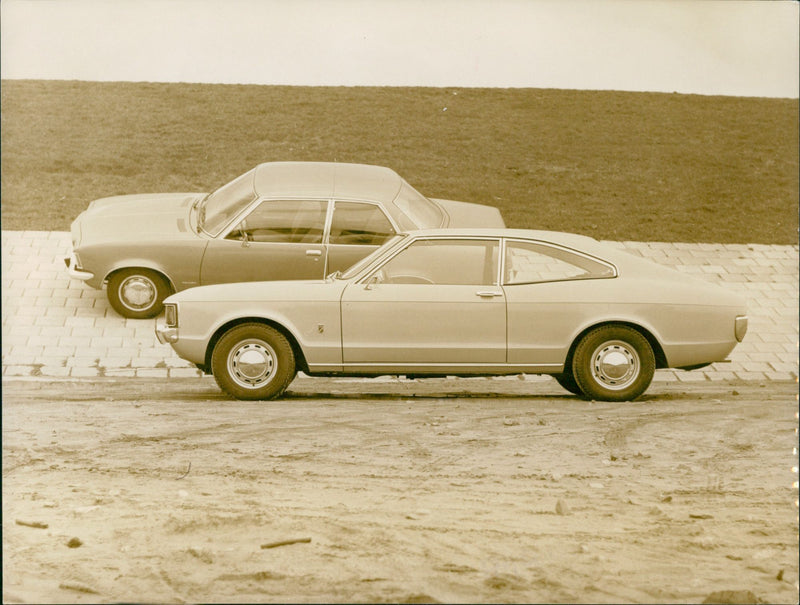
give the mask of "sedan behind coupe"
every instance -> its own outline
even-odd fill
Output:
[[[186,193],[130,195],[95,200],[71,225],[72,253],[65,261],[72,276],[97,289],[107,283],[107,296],[112,307],[125,318],[148,318],[160,314],[165,296],[198,285],[269,280],[321,279],[333,271],[346,269],[397,233],[418,229],[480,226],[504,227],[503,219],[496,208],[477,204],[425,198],[391,169],[368,165],[306,162],[275,162],[260,165],[212,193]]]
[[[551,374],[568,391],[594,400],[631,401],[646,391],[657,368],[695,369],[724,360],[745,335],[748,324],[744,300],[725,290],[583,236],[539,230],[461,229],[419,231],[397,235],[346,271],[317,280],[216,285],[189,289],[165,299],[165,320],[156,324],[158,341],[171,344],[177,354],[213,376],[224,391],[239,399],[270,399],[281,396],[299,369],[309,375],[370,376],[393,374],[415,377],[525,374]]]

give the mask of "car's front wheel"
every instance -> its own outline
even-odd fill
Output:
[[[227,393],[238,399],[252,400],[277,398],[283,393],[296,374],[296,363],[291,345],[283,334],[271,327],[256,323],[247,323],[233,327],[222,336],[214,347],[211,359],[212,374],[220,388]]]
[[[148,269],[131,268],[118,271],[112,274],[109,278],[107,288],[107,297],[112,307],[118,313],[124,317],[135,319],[145,319],[157,316],[163,310],[163,301],[171,292],[170,285],[163,275]]]
[[[629,401],[637,398],[648,388],[654,375],[655,367],[655,358],[653,350],[647,339],[637,329],[624,325],[612,324],[598,327],[591,331],[583,337],[576,347],[573,360],[573,374],[577,385],[587,398],[605,401]]]

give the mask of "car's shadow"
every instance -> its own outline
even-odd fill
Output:
[[[490,400],[556,401],[566,403],[591,403],[607,405],[614,402],[593,401],[568,393],[500,393],[465,391],[442,391],[419,393],[408,392],[352,391],[318,391],[287,391],[278,399],[271,401],[275,403],[297,401],[326,400],[371,400],[394,401],[421,401],[451,399]],[[619,402],[618,405],[626,405],[687,399],[697,399],[699,395],[688,392],[677,393],[645,394],[633,401]],[[261,403],[270,403],[268,400]]]
[[[467,393],[463,392],[453,393],[434,393],[428,394],[364,392],[356,393],[323,392],[309,393],[289,393],[285,394],[274,402],[287,401],[297,401],[327,399],[350,400],[358,399],[371,400],[429,400],[452,399],[492,399],[515,400],[546,400],[587,401],[572,395],[532,394],[518,394]]]

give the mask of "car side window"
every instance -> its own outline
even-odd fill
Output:
[[[475,285],[492,285],[497,284],[499,244],[497,240],[457,240],[436,239],[432,240],[417,240],[384,264],[376,274],[380,283],[402,284]]]
[[[241,239],[246,236],[250,241],[257,242],[305,243],[322,243],[328,201],[294,200],[278,201],[268,200],[260,204],[228,234],[227,239]]]
[[[396,233],[389,220],[379,206],[375,204],[352,202],[335,202],[329,238],[329,243],[343,245],[380,245]]]
[[[504,284],[509,285],[592,278],[614,277],[615,272],[612,266],[591,258],[556,247],[530,242],[509,241],[506,245]]]

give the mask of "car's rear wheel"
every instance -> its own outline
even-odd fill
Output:
[[[256,323],[248,323],[233,327],[220,338],[213,350],[211,360],[212,373],[217,383],[222,390],[238,399],[252,400],[277,398],[282,394],[296,375],[296,363],[291,345],[283,334],[271,327]]]
[[[157,316],[163,310],[163,301],[171,292],[170,285],[164,276],[149,269],[132,268],[118,271],[112,274],[109,278],[107,288],[108,300],[115,311],[124,317],[135,319],[145,319]]]
[[[571,393],[583,397],[584,394],[576,382],[572,372],[568,370],[561,374],[558,374],[553,376],[560,386]]]
[[[606,401],[629,401],[638,397],[650,386],[655,370],[655,358],[652,347],[646,338],[634,328],[625,325],[611,324],[596,328],[584,336],[576,347],[573,359],[573,374],[577,385],[587,398]]]

